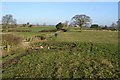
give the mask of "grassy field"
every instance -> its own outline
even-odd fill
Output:
[[[40,34],[40,32],[38,31],[45,30],[50,30],[55,29],[57,28],[50,26],[52,27],[46,26],[39,26],[41,27],[38,26],[36,27],[30,27],[32,28],[26,27],[22,27],[14,28],[10,28],[7,30],[31,30],[31,32],[9,32],[10,33],[20,36],[25,37],[30,37],[34,36],[38,34]],[[7,32],[7,33],[8,33],[8,32]]]
[[[69,41],[76,42],[74,41],[83,42],[89,42],[89,41],[97,43],[118,43],[118,32],[114,32],[102,31],[84,31],[80,32],[71,32],[61,33],[59,34],[57,39],[55,40],[60,41]]]
[[[65,41],[76,42],[74,41],[83,42],[87,42],[91,41],[97,43],[118,43],[118,32],[116,31],[117,32],[113,31],[105,31],[99,30],[101,31],[95,30],[84,30],[81,32],[76,31],[80,28],[76,29],[78,28],[70,28],[69,27],[68,32],[62,32],[58,33],[58,37],[54,40],[59,41]],[[42,34],[51,35],[51,36],[55,33],[53,32],[40,32],[38,31],[45,30],[51,30],[56,28],[54,27],[45,26],[47,27],[43,26],[42,26],[40,27],[24,28],[25,27],[21,28],[15,28],[15,30],[31,30],[31,32],[16,32],[12,33],[15,34],[19,36],[30,37],[32,37],[36,35]]]
[[[7,67],[3,69],[3,77],[6,78],[118,78],[119,76],[119,65],[118,63],[119,59],[118,55],[117,46],[116,45],[106,44],[93,44],[93,48],[91,52],[90,47],[90,43],[81,43],[59,42],[50,42],[46,43],[36,43],[35,46],[38,46],[43,45],[44,49],[32,49],[34,50],[30,51],[30,54],[21,58],[17,63]],[[76,44],[75,48],[71,46],[74,44]],[[46,48],[49,47],[50,47],[50,49]]]
[[[37,32],[41,30],[46,30],[57,29],[55,27],[51,26],[52,27],[48,26],[35,26],[33,27],[23,27],[13,28],[9,28],[9,30],[31,30],[33,32]]]
[[[20,47],[21,50],[15,51],[15,54],[7,56],[3,59],[4,62],[8,61],[13,58],[15,58],[13,61],[3,68],[3,75],[2,73],[3,78],[119,78],[120,74],[119,56],[118,47],[118,32],[110,31],[83,30],[82,32],[78,32],[76,28],[71,28],[66,32],[58,32],[58,36],[56,37],[54,36],[54,32],[39,32],[40,30],[44,30],[55,29],[55,27],[36,27],[32,28],[16,28],[14,29],[25,30],[33,30],[30,32],[9,32],[18,36],[27,37],[31,37],[35,38],[34,36],[43,34],[48,35],[46,40],[37,42],[33,40],[29,42],[29,46],[28,51],[24,50],[22,52]],[[20,52],[21,51],[21,53],[28,54],[26,55],[21,57],[19,58],[15,56],[19,56]],[[52,39],[48,38],[52,36]]]

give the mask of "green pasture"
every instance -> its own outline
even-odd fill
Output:
[[[13,28],[9,28],[9,30],[31,30],[33,32],[37,32],[42,30],[46,30],[57,29],[55,27],[51,26],[35,26],[33,27],[21,27]]]
[[[96,30],[84,30],[81,32],[78,31],[79,28],[68,28],[68,31],[66,32],[58,32],[58,37],[54,40],[59,41],[67,41],[74,42],[78,41],[79,42],[88,42],[92,41],[90,42],[101,43],[116,43],[117,45],[118,41],[118,32],[116,31],[117,32],[113,31],[106,31],[98,30],[100,31]],[[21,28],[14,28],[17,30],[31,30],[31,32],[16,32],[12,33],[15,34],[19,36],[26,37],[34,37],[35,35],[46,34],[46,35],[53,36],[54,34],[54,32],[38,32],[42,30],[46,30],[55,29],[55,27],[51,27],[47,26],[48,27],[42,26],[42,27],[38,27],[24,28],[25,27]]]
[[[34,37],[35,35],[44,34],[49,34],[49,32],[45,33],[47,32],[44,33],[43,31],[42,33],[38,31],[45,30],[52,30],[57,29],[55,27],[51,26],[38,26],[36,27],[30,27],[32,28],[27,27],[23,27],[13,28],[8,29],[11,30],[31,30],[31,32],[9,32],[11,33],[19,36],[26,37]]]
[[[4,67],[3,70],[3,75],[2,73],[3,78],[72,78],[90,78],[94,79],[99,78],[119,78],[120,72],[119,65],[119,61],[118,40],[118,32],[116,31],[112,31],[92,30],[82,30],[82,32],[79,32],[78,28],[74,28],[70,27],[67,32],[59,31],[57,32],[59,36],[55,37],[54,34],[56,32],[40,32],[38,31],[44,30],[57,29],[54,27],[48,27],[50,26],[45,27],[41,26],[43,27],[19,28],[12,28],[10,29],[23,30],[31,30],[31,32],[10,32],[8,33],[12,34],[26,38],[30,37],[35,38],[36,35],[40,35],[44,34],[46,36],[46,40],[42,42],[43,41],[38,42],[32,41],[29,42],[30,46],[29,46],[31,50],[30,53],[25,56],[21,57],[16,64],[9,65]],[[23,49],[18,48],[17,51],[12,52],[7,56],[6,56],[2,59],[4,63],[5,62],[9,61],[10,59],[14,58],[18,59],[15,57],[18,56],[26,51],[25,53],[27,53],[27,51]],[[3,34],[7,34],[7,32],[3,32]],[[43,48],[39,47],[43,46]]]
[[[114,32],[104,31],[84,31],[80,32],[63,32],[59,33],[57,38],[55,39],[58,41],[63,41],[78,42],[88,42],[103,43],[118,43],[118,32]]]

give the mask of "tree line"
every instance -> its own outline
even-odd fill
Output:
[[[92,24],[92,20],[91,17],[88,16],[84,14],[80,14],[82,15],[76,15],[71,18],[71,22],[69,24],[69,21],[65,21],[64,23],[60,22],[56,25],[56,29],[59,30],[67,31],[67,29],[69,26],[78,27],[79,27],[80,31],[80,33],[85,26],[86,28],[86,25],[91,25],[90,28],[93,29],[105,29],[110,30],[108,29],[113,30],[118,30],[118,27],[120,23],[120,18],[117,22],[117,24],[113,23],[112,24],[109,28],[107,25],[103,26],[99,26],[98,24]],[[9,28],[10,26],[10,28],[18,26],[17,25],[17,20],[13,18],[13,15],[9,14],[8,14],[2,17],[2,27],[5,28]],[[33,25],[28,22],[26,24],[22,24],[21,27],[32,27]]]

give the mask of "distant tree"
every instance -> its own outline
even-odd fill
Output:
[[[27,22],[25,26],[24,24],[24,27],[28,26],[26,27],[32,27],[33,25],[28,22]]]
[[[32,27],[34,25],[31,24],[29,25],[28,26],[28,27]]]
[[[108,29],[107,25],[104,25],[106,26],[101,27],[101,29]]]
[[[29,25],[30,23],[28,21],[26,25]]]
[[[99,25],[97,24],[92,24],[90,28],[98,29],[99,27]]]
[[[83,26],[87,23],[91,23],[91,18],[88,16],[83,14],[81,15],[75,15],[72,19],[72,20],[74,23],[74,24],[79,26],[80,28],[80,32],[82,30]]]
[[[64,26],[64,24],[60,22],[60,24],[59,22],[56,26],[57,30],[61,30]]]
[[[2,17],[2,23],[3,27],[7,28],[12,25],[12,26],[17,24],[16,18],[15,20],[11,14],[8,14]]]
[[[104,28],[107,29],[107,25],[106,24]]]

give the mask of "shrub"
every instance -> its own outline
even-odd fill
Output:
[[[28,25],[28,27],[32,27],[32,25]]]
[[[56,25],[57,30],[61,30],[64,26],[64,24],[62,24],[61,22]]]
[[[92,24],[90,28],[95,29],[100,29],[100,28],[98,24],[93,24],[93,26]]]

